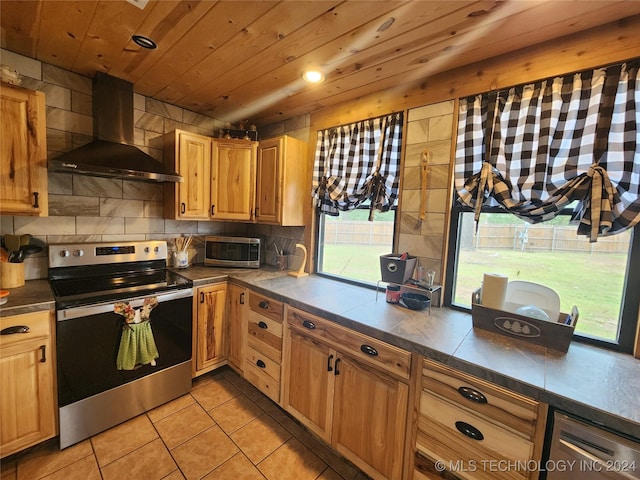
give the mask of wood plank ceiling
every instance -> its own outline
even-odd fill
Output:
[[[423,81],[430,75],[507,53],[640,13],[640,2],[604,0],[583,1],[483,0],[346,1],[330,0],[298,1],[250,1],[92,0],[70,1],[32,0],[0,1],[2,48],[90,77],[98,70],[132,82],[137,93],[234,123],[247,118],[259,126],[308,113],[384,89],[402,87]],[[310,87],[301,78],[302,71],[310,67],[320,68],[327,77],[324,83]],[[145,50],[131,41],[133,33],[148,36],[159,45],[155,50]]]

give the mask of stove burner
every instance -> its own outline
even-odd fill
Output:
[[[49,252],[49,280],[59,309],[129,298],[136,296],[149,295],[170,290],[193,287],[191,281],[166,268],[167,247],[165,242],[152,241],[150,242],[99,243],[52,245]]]

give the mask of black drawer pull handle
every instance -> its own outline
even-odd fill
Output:
[[[457,421],[455,425],[458,431],[472,439],[479,441],[485,440],[483,434],[475,427],[465,422]]]
[[[43,345],[40,347],[41,353],[41,357],[40,362],[45,363],[46,361],[46,347],[47,346]]]
[[[263,309],[268,309],[269,307],[269,303],[266,301],[263,301],[259,302],[258,306]]]
[[[457,389],[460,394],[465,398],[469,400],[477,403],[484,404],[488,403],[487,398],[480,392],[470,387],[462,386]]]
[[[33,192],[34,200],[33,208],[39,208],[39,193],[37,192]]]
[[[260,321],[258,324],[259,328],[263,329],[267,329],[268,327],[267,323],[263,322],[265,321]]]
[[[303,326],[308,329],[312,330],[316,328],[316,325],[312,322],[308,320],[304,320],[302,323]]]
[[[378,352],[375,348],[365,344],[361,345],[360,350],[364,353],[371,356],[378,356]]]
[[[334,376],[335,374],[336,376],[340,374],[339,369],[338,371],[338,366],[341,361],[340,357],[339,359],[338,357],[335,362]]]
[[[240,294],[240,298],[239,302],[240,304],[244,304],[245,302],[245,294],[244,292]]]
[[[265,362],[259,359],[258,361],[257,359],[256,365],[261,368],[266,368],[266,364],[264,363]]]
[[[333,371],[333,368],[331,364],[334,357],[331,353],[328,357],[327,371],[329,372]]]
[[[183,201],[181,204],[181,212],[183,215],[186,211],[186,205]]]
[[[211,216],[214,216],[215,214],[215,206],[213,203],[211,206]]]

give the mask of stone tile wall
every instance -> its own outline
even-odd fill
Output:
[[[445,265],[444,250],[446,235],[446,212],[450,203],[449,194],[450,171],[454,113],[454,101],[449,101],[409,110],[406,134],[406,146],[403,160],[404,164],[400,200],[401,215],[398,248],[399,252],[407,252],[418,257],[418,264],[436,271],[436,284],[442,280]],[[421,197],[421,154],[426,149],[431,150],[431,161],[427,171],[426,218],[419,224]]]
[[[59,173],[50,173],[48,177],[49,189],[49,217],[4,216],[0,217],[0,233],[31,234],[47,243],[142,240],[173,240],[176,236],[194,234],[194,248],[191,254],[193,261],[202,261],[203,235],[219,233],[247,233],[248,225],[226,222],[175,221],[163,219],[163,191],[162,184],[111,179]],[[92,100],[92,80],[48,64],[5,50],[0,50],[1,62],[14,68],[22,75],[22,86],[44,92],[46,97],[47,131],[47,154],[50,158],[88,143],[93,137]],[[215,119],[134,93],[134,144],[158,160],[162,161],[162,150],[158,137],[177,128],[212,136],[223,124]],[[25,262],[25,279],[46,278],[48,265],[46,251],[40,255],[27,258]]]

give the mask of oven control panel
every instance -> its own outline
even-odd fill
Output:
[[[49,268],[103,264],[108,263],[119,263],[152,260],[166,260],[168,256],[168,249],[166,241],[142,241],[136,242],[83,243],[67,244],[49,244]]]

